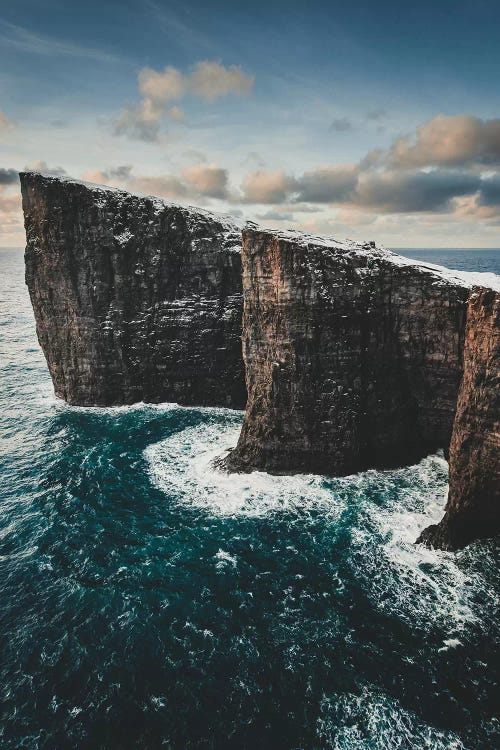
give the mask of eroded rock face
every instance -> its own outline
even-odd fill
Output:
[[[229,468],[245,472],[256,468],[279,472],[309,471],[342,476],[371,467],[381,468],[408,464],[437,449],[449,446],[462,370],[462,352],[468,289],[465,285],[369,244],[344,243],[293,233],[275,233],[247,227],[243,233],[243,288],[244,292],[243,347],[249,401],[238,446],[225,461]]]
[[[440,448],[450,452],[450,492],[444,519],[421,534],[421,543],[454,550],[474,539],[500,533],[500,292],[477,288],[469,298],[469,284],[451,274],[397,256],[370,243],[360,244],[287,232],[269,232],[250,225],[243,230],[243,347],[248,401],[239,444],[220,464],[236,471],[311,472],[341,476],[369,468],[386,468],[411,463]],[[57,395],[76,405],[111,405],[144,401],[244,407],[246,396],[241,352],[242,274],[240,229],[223,217],[115,190],[25,172],[21,177],[27,239],[26,275],[38,332]]]
[[[56,395],[75,405],[115,405],[140,401],[244,407],[246,398],[241,350],[241,230],[228,219],[199,210],[183,208],[155,198],[138,197],[125,192],[24,172],[21,181],[27,240],[26,253],[26,279],[35,314],[38,337],[47,360]]]
[[[426,529],[418,540],[431,546],[452,550],[462,547],[474,539],[491,536],[500,533],[500,293],[487,289],[477,289],[472,292],[468,305],[467,320],[464,354],[464,373],[458,399],[456,416],[450,447],[449,474],[449,495],[445,515],[440,523]]]

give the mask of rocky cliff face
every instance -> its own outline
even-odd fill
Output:
[[[21,177],[27,239],[26,279],[34,308],[38,334],[58,396],[78,405],[102,405],[169,400],[185,404],[244,406],[246,398],[241,351],[242,273],[243,269],[243,352],[248,402],[238,446],[220,463],[231,470],[309,471],[342,476],[371,467],[384,468],[411,463],[440,448],[450,452],[450,492],[443,522],[424,531],[419,542],[453,550],[476,538],[500,533],[500,291],[477,289],[470,295],[469,284],[455,275],[402,258],[371,243],[361,244],[286,232],[269,232],[248,224],[243,233],[243,253],[240,257],[241,230],[222,217],[110,189],[25,172]]]
[[[477,289],[472,292],[468,305],[467,321],[464,354],[464,373],[458,398],[457,409],[450,449],[449,497],[445,515],[441,522],[425,530],[419,540],[431,546],[452,550],[462,547],[474,539],[491,536],[500,533],[500,293],[486,289]]]
[[[183,208],[155,198],[137,197],[124,192],[25,172],[21,176],[26,233],[26,279],[35,314],[38,337],[48,363],[56,394],[70,403],[84,405],[113,405],[143,401],[244,407],[246,398],[241,350],[241,232],[230,220],[198,210]]]
[[[244,295],[243,346],[248,394],[247,412],[238,444],[225,463],[235,470],[263,469],[280,472],[305,471],[344,475],[371,467],[389,467],[410,463],[433,451],[449,445],[462,369],[462,352],[468,290],[465,285],[369,244],[344,243],[293,233],[272,233],[249,227],[243,231],[243,283]]]

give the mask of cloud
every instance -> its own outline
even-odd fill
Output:
[[[404,137],[396,140],[385,156],[388,163],[394,168],[403,169],[430,166],[455,166],[500,164],[500,119],[483,120],[469,115],[448,116],[440,114],[419,127],[414,137]]]
[[[62,167],[49,167],[46,161],[42,160],[38,160],[27,166],[25,168],[26,171],[30,171],[41,172],[47,175],[58,177],[62,177],[67,175],[66,170]]]
[[[355,188],[360,168],[356,165],[327,165],[317,169],[307,172],[296,181],[298,191],[297,200],[305,202],[320,203],[335,203],[347,200]]]
[[[379,121],[386,118],[387,114],[385,109],[380,108],[368,111],[366,115],[366,120]]]
[[[347,117],[338,118],[333,120],[331,124],[330,129],[337,132],[346,132],[350,131],[354,129],[353,123]]]
[[[100,49],[85,46],[36,33],[18,25],[0,19],[0,42],[2,46],[41,56],[60,56],[85,59],[101,63],[117,62],[121,59],[116,55]]]
[[[479,202],[481,206],[497,206],[500,210],[500,174],[495,174],[486,178],[481,181],[481,188],[479,196]]]
[[[130,165],[122,165],[105,169],[93,169],[85,171],[80,177],[85,181],[108,185],[122,186],[135,192],[151,195],[157,195],[171,200],[188,201],[194,201],[200,203],[206,203],[208,199],[231,199],[228,186],[229,176],[227,170],[214,164],[196,164],[183,169],[181,175],[169,174],[153,176],[135,174]]]
[[[209,61],[204,61],[196,64],[190,76],[189,82],[192,92],[210,101],[229,94],[246,95],[252,92],[254,84],[254,76],[248,75],[243,72],[239,66],[232,65],[227,68],[219,62]]]
[[[251,93],[254,83],[254,77],[243,72],[239,66],[232,65],[227,67],[216,61],[203,61],[197,63],[189,73],[184,73],[172,66],[166,66],[161,72],[148,67],[141,69],[138,77],[141,100],[138,106],[125,108],[114,122],[114,130],[116,134],[151,142],[158,140],[161,121],[166,118],[179,122],[186,120],[185,111],[177,104],[172,104],[191,94],[209,102],[230,94],[242,95]]]
[[[259,170],[248,175],[242,180],[242,201],[249,203],[272,204],[281,204],[286,202],[319,203],[335,203],[347,200],[351,195],[356,186],[359,170],[358,165],[327,165],[308,172],[297,178],[282,171],[273,171]]]
[[[8,168],[0,168],[0,186],[11,185],[18,183],[19,178],[17,170]]]
[[[450,170],[435,170],[431,171],[393,171],[361,174],[357,183],[355,192],[351,202],[355,205],[386,213],[417,212],[430,211],[437,212],[449,209],[451,200],[455,197],[470,194],[478,190],[480,183],[478,176],[470,172]]]
[[[259,170],[248,175],[244,178],[241,186],[243,193],[243,201],[248,203],[277,204],[287,201],[291,192],[296,188],[296,182],[294,178],[282,171],[269,171]]]
[[[159,72],[147,67],[142,69],[139,73],[139,90],[143,98],[162,103],[180,99],[184,94],[186,83],[183,74],[178,70],[171,66],[166,66],[162,72]]]
[[[151,195],[155,195],[170,199],[184,199],[188,197],[188,191],[186,186],[179,177],[170,175],[156,177],[144,176],[137,176],[132,178],[129,184],[132,190]]]
[[[148,142],[154,142],[158,140],[160,122],[163,112],[163,107],[156,105],[151,99],[144,99],[137,108],[130,108],[123,110],[115,122],[114,127],[114,132],[118,135],[126,135],[131,138],[141,140]]]
[[[264,221],[293,221],[295,216],[290,212],[282,212],[274,210],[269,210],[264,213],[257,216],[258,219]]]
[[[4,217],[8,215],[19,214],[21,207],[21,196],[20,192],[13,195],[4,195],[0,193],[0,214],[3,214]]]
[[[206,165],[202,164],[185,168],[182,174],[184,179],[187,184],[201,194],[209,197],[222,199],[227,197],[228,183],[228,170],[212,165]]]
[[[132,167],[129,165],[121,165],[121,166],[109,168],[105,170],[87,170],[82,175],[82,179],[85,181],[100,184],[107,184],[114,181],[122,183],[127,183],[131,176]]]

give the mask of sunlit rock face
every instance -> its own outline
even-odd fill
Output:
[[[116,405],[140,401],[244,407],[246,397],[241,349],[241,230],[230,220],[198,209],[184,208],[156,198],[134,196],[126,192],[25,172],[21,176],[26,233],[26,279],[35,314],[38,337],[47,360],[56,395],[75,405]]]
[[[449,446],[462,370],[462,356],[468,286],[369,243],[364,245],[290,232],[271,232],[249,227],[243,231],[243,284],[244,294],[243,347],[249,401],[238,447],[228,456],[227,465],[236,470],[264,469],[278,472],[309,471],[341,476],[372,467],[382,468],[408,464],[437,449]]]
[[[439,524],[426,529],[419,540],[433,546],[451,550],[462,547],[473,539],[491,536],[500,532],[500,293],[489,289],[474,289],[468,304],[466,333],[464,351],[464,373],[458,398],[457,409],[450,449],[449,474],[449,494],[445,516]]]

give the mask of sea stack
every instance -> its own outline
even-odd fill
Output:
[[[449,467],[449,495],[444,518],[438,525],[431,526],[424,531],[419,541],[438,548],[452,550],[463,547],[474,539],[491,536],[500,533],[500,293],[487,289],[474,289],[469,299],[464,352],[464,372],[459,394],[450,450]]]
[[[26,279],[34,311],[38,337],[46,358],[57,396],[71,404],[110,406],[140,401],[225,406],[244,408],[246,397],[241,350],[241,231],[232,220],[197,209],[186,208],[151,197],[140,197],[123,191],[27,172],[20,174],[26,230]]]

